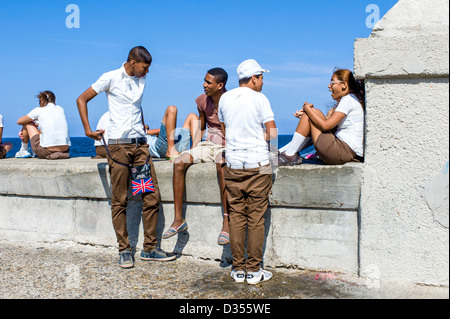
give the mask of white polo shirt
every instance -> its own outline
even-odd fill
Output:
[[[68,129],[68,125],[66,119],[64,109],[61,107],[52,103],[48,103],[45,107],[37,107],[27,114],[27,116],[34,120],[38,125],[41,132],[40,139],[40,145],[43,147],[62,146],[66,145],[71,146]]]
[[[101,129],[105,130],[105,133],[103,134],[106,144],[108,144],[109,134],[108,136],[109,132],[110,114],[109,111],[105,113],[104,113],[100,119],[97,125],[96,130],[100,130]],[[94,145],[95,146],[101,146],[103,145],[103,141],[101,140],[99,141],[95,140]]]
[[[264,124],[274,120],[274,115],[269,101],[265,95],[246,87],[239,87],[223,94],[220,100],[218,114],[220,122],[225,123],[226,133],[226,159],[229,165],[253,165],[269,161],[269,155],[268,144],[265,139],[265,129]]]
[[[141,105],[145,84],[145,76],[141,78],[132,77],[127,74],[123,65],[119,69],[105,73],[92,85],[92,89],[98,94],[106,92],[109,107],[110,117],[110,122],[108,135],[110,139],[131,138],[145,137],[145,133],[142,121],[142,109]]]

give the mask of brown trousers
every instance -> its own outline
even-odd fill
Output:
[[[272,171],[270,165],[261,168],[249,169],[231,169],[227,167],[225,171],[225,181],[230,214],[230,239],[233,258],[233,266],[235,270],[259,271],[263,256],[263,250],[265,231],[264,220],[264,215],[268,207],[268,199],[272,184]],[[245,260],[245,244],[247,236],[247,260]]]
[[[108,162],[110,170],[112,189],[112,200],[111,204],[112,216],[112,221],[119,246],[119,252],[130,248],[127,227],[126,209],[128,201],[128,191],[130,183],[128,168],[113,161],[108,157]],[[143,247],[145,251],[150,251],[156,247],[157,241],[156,235],[160,201],[160,195],[157,178],[153,162],[150,157],[149,163],[151,167],[151,174],[154,184],[155,192],[142,194],[143,205],[142,220],[144,232],[144,240]],[[108,149],[112,158],[119,162],[126,164],[132,164],[135,166],[144,165],[149,157],[149,148],[147,144],[142,145],[128,144],[123,145],[109,145]]]
[[[62,152],[52,151],[40,145],[40,136],[41,135],[37,134],[30,139],[30,143],[33,150],[37,157],[41,159],[53,160],[62,159],[67,159],[71,156],[69,156],[69,151]]]
[[[315,146],[316,151],[322,161],[327,164],[332,165],[342,165],[349,162],[356,161],[356,153],[344,142],[338,138],[331,132],[322,132],[317,139]]]
[[[0,145],[0,159],[1,159],[5,158],[7,153],[6,148]]]

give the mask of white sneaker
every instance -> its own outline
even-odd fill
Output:
[[[30,152],[28,150],[24,149],[20,149],[15,155],[15,158],[31,158],[32,156]]]
[[[232,270],[230,274],[230,276],[234,279],[236,283],[243,283],[245,280],[245,272],[242,270]]]
[[[30,147],[29,151],[31,155],[32,158],[38,157],[37,156],[31,147]]]
[[[256,272],[247,272],[247,277],[246,277],[248,285],[249,284],[255,285],[258,284],[259,282],[266,281],[267,281],[273,277],[272,273],[261,268]]]

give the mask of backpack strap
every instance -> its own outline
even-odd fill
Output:
[[[110,159],[114,162],[118,164],[129,168],[130,168],[134,166],[130,164],[125,164],[118,161],[112,158],[109,152],[108,147],[104,138],[104,137],[103,133],[101,137],[102,139],[102,144],[105,148],[107,154]],[[150,161],[151,155],[150,153],[149,156],[147,159],[146,164]]]

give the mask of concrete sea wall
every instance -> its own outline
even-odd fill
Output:
[[[358,274],[358,214],[362,168],[362,164],[348,164],[343,166],[306,165],[280,168],[272,190],[270,208],[266,214],[266,232],[264,264],[274,266],[290,266],[310,269]],[[111,191],[108,168],[106,160],[92,160],[85,157],[59,161],[48,161],[36,159],[3,159],[0,166],[0,238],[12,241],[29,242],[42,241],[46,242],[67,241],[97,245],[117,246],[112,224],[110,207]],[[231,260],[231,251],[229,245],[219,247],[217,240],[222,224],[222,211],[215,164],[197,164],[188,169],[185,211],[189,228],[186,232],[165,240],[160,239],[161,235],[173,222],[172,164],[166,161],[154,161],[162,197],[158,228],[158,235],[162,249],[201,258]],[[141,249],[142,229],[140,222],[142,205],[138,194],[135,198],[130,195],[128,218],[131,243]]]

